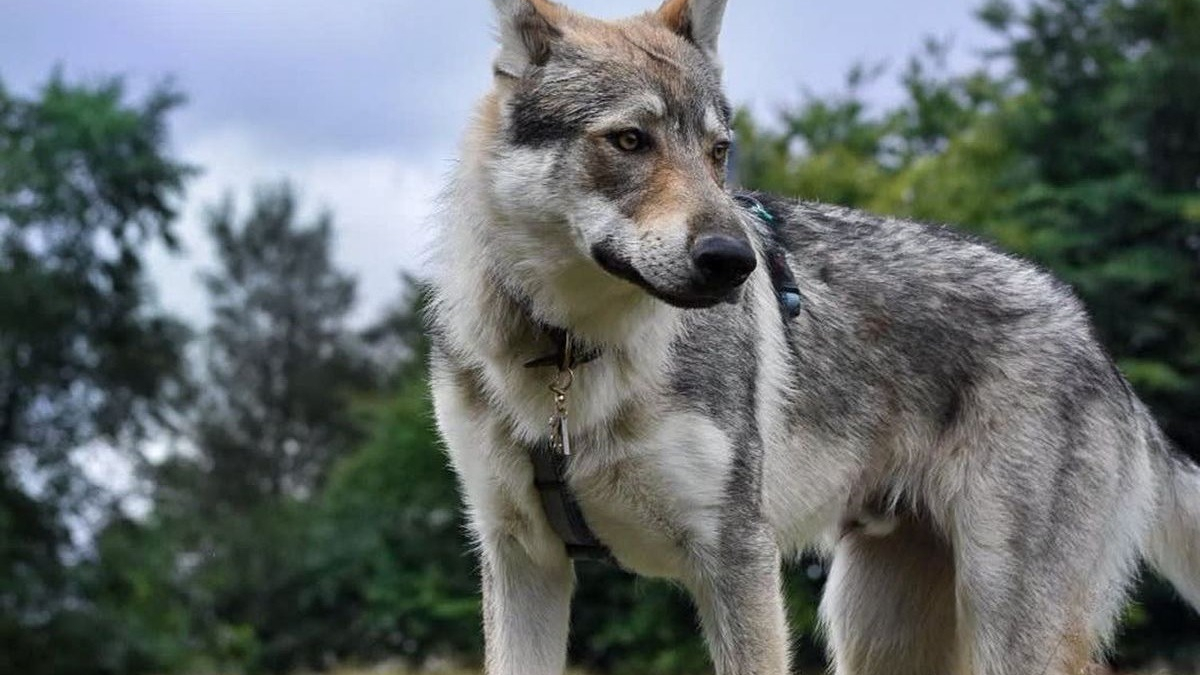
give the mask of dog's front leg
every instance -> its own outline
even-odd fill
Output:
[[[785,675],[789,670],[788,636],[780,578],[780,558],[777,545],[764,524],[735,527],[725,524],[716,550],[698,555],[688,584],[697,605],[717,675]]]
[[[570,600],[573,584],[573,568],[561,540],[550,528],[534,487],[534,474],[527,450],[505,437],[504,428],[480,402],[480,397],[458,383],[452,372],[435,373],[433,390],[440,429],[459,479],[473,534],[478,545],[482,581],[486,672],[490,675],[561,675],[565,667]]]
[[[481,558],[486,662],[486,674],[491,675],[561,675],[565,668],[570,602],[573,584],[573,567],[565,553],[552,559],[541,556],[536,561],[514,537],[504,536],[490,542],[484,542]]]

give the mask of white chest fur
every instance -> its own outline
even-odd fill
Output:
[[[709,417],[685,411],[664,390],[665,374],[648,367],[636,368],[621,353],[608,353],[579,367],[567,400],[574,448],[567,475],[590,526],[624,566],[643,575],[677,578],[686,573],[684,564],[697,549],[714,545],[719,532],[720,514],[734,450],[726,433]],[[442,431],[477,527],[523,540],[532,551],[562,545],[548,528],[533,484],[528,449],[545,441],[554,398],[548,388],[555,368],[524,369],[515,359],[512,364],[479,368],[473,381],[436,377],[434,387]],[[471,395],[477,387],[485,396]]]
[[[655,423],[642,425],[642,433],[636,433],[593,447],[577,443],[569,477],[591,527],[624,567],[644,575],[678,578],[686,574],[685,565],[695,552],[715,546],[719,535],[721,509],[734,451],[726,434],[709,418],[688,412],[657,412]]]
[[[647,576],[680,577],[690,550],[714,545],[718,535],[720,511],[734,450],[728,437],[711,418],[681,410],[663,390],[665,374],[648,366],[639,366],[622,353],[608,353],[578,368],[566,402],[574,441],[567,477],[591,527],[624,567]],[[553,398],[547,386],[555,371],[545,367],[487,383],[504,387],[495,398],[498,405],[485,415],[506,417],[508,442],[519,448],[544,442]]]

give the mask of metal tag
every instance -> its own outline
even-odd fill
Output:
[[[558,416],[557,425],[557,433],[562,454],[565,456],[571,456],[571,451],[570,438],[567,415],[565,413]]]
[[[553,415],[550,421],[550,440],[551,448],[567,457],[571,454],[570,437],[567,416],[564,410]]]

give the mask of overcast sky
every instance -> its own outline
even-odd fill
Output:
[[[199,215],[228,188],[244,203],[252,184],[288,177],[302,189],[306,205],[330,207],[337,223],[337,260],[360,278],[361,319],[395,296],[398,269],[419,272],[431,233],[427,221],[434,194],[453,157],[457,140],[475,98],[487,88],[493,51],[491,6],[482,0],[7,0],[0,15],[0,77],[9,88],[28,94],[59,64],[70,80],[124,74],[136,92],[170,76],[190,100],[174,117],[173,145],[180,156],[203,167],[205,173],[191,184],[180,231],[186,252],[181,258],[154,253],[151,268],[164,306],[196,323],[205,321],[205,301],[196,273],[211,260]],[[730,0],[721,45],[731,100],[765,113],[796,99],[803,88],[826,93],[836,90],[853,63],[887,61],[898,67],[926,35],[954,38],[956,62],[970,64],[989,36],[971,16],[976,1],[958,0]],[[571,7],[601,16],[622,16],[650,8],[657,0],[574,0]],[[897,97],[892,76],[868,92],[883,103]]]

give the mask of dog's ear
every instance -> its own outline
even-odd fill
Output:
[[[497,14],[498,38],[501,50],[495,62],[495,69],[498,73],[519,79],[529,65],[543,65],[549,57],[553,44],[562,35],[559,26],[567,10],[550,0],[492,0]]]
[[[724,12],[727,0],[666,0],[657,11],[658,18],[674,31],[691,41],[703,50],[715,62],[717,55],[717,45]]]

